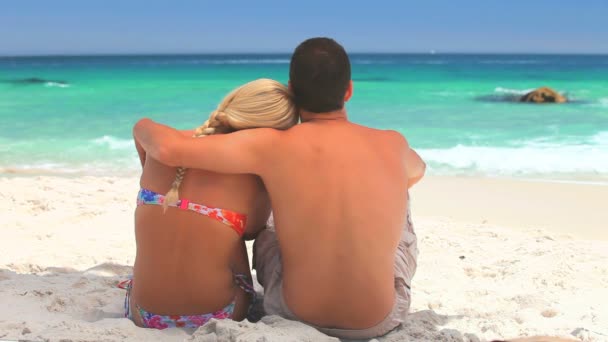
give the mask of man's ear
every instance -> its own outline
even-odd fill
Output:
[[[344,98],[344,102],[348,102],[352,96],[353,94],[353,81],[351,80],[350,79],[349,84],[346,90]]]

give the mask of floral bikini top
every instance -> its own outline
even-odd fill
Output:
[[[185,199],[181,199],[175,204],[171,204],[168,206],[176,207],[183,210],[190,210],[216,220],[226,225],[231,228],[241,237],[244,233],[247,215],[224,209],[208,207],[204,205],[193,203]],[[165,199],[164,195],[155,192],[141,187],[137,197],[137,205],[162,205]]]

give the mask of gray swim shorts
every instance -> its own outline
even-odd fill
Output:
[[[339,329],[314,326],[318,330],[328,335],[345,339],[369,339],[387,334],[404,322],[410,307],[411,299],[411,281],[416,270],[418,253],[416,236],[414,232],[409,208],[408,207],[407,223],[398,246],[395,258],[394,269],[395,274],[394,282],[396,299],[392,310],[382,322],[370,328],[357,330],[353,329]],[[287,319],[299,321],[286,305],[282,293],[282,269],[281,254],[271,218],[269,227],[259,234],[254,244],[254,267],[257,273],[257,279],[264,288],[264,309],[268,315],[278,315]]]

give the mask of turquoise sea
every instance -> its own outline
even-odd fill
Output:
[[[373,127],[398,130],[404,134],[427,162],[431,174],[459,174],[608,182],[608,56],[558,55],[388,54],[351,54],[355,92],[347,107],[351,120]],[[238,85],[257,78],[273,78],[286,83],[288,79],[289,54],[258,55],[216,55],[47,57],[0,57],[0,173],[10,173],[80,175],[135,175],[139,169],[130,129],[139,117],[148,117],[179,128],[192,128],[201,124],[225,94]],[[511,102],[513,97],[540,86],[549,86],[567,95],[573,102],[561,105],[534,105]]]

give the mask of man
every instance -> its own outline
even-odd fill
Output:
[[[411,279],[416,269],[416,243],[408,213],[408,189],[424,176],[425,165],[401,134],[393,131],[381,131],[349,122],[344,104],[353,94],[349,59],[342,46],[329,38],[312,38],[299,45],[292,56],[289,85],[294,94],[294,99],[301,112],[301,124],[284,131],[269,129],[254,129],[196,139],[187,138],[170,128],[144,119],[135,125],[134,134],[149,155],[168,165],[204,169],[225,173],[252,173],[260,176],[268,190],[274,213],[276,232],[265,230],[256,239],[254,262],[259,280],[265,290],[264,307],[268,313],[302,321],[332,336],[354,339],[372,338],[386,334],[402,322],[409,308]]]

